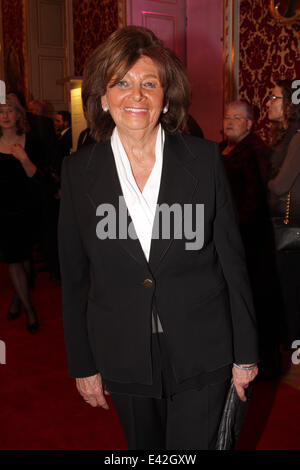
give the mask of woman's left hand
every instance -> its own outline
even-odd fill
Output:
[[[11,146],[11,154],[16,158],[22,163],[29,159],[28,158],[27,154],[24,149],[20,144],[15,144]]]
[[[235,384],[236,391],[241,401],[246,401],[247,399],[245,394],[245,390],[249,386],[250,382],[254,380],[258,373],[258,368],[256,364],[253,369],[247,370],[239,369],[238,367],[234,366],[233,365],[232,371],[232,375],[234,386]],[[246,364],[245,364],[241,365],[245,367],[250,366]]]

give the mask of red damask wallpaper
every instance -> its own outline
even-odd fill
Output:
[[[79,76],[82,75],[85,62],[90,53],[114,31],[118,28],[118,0],[73,0],[74,42],[74,69],[75,75]]]
[[[25,35],[26,33],[24,29],[25,19],[25,12],[23,0],[2,0],[3,36],[4,64],[5,74],[4,78],[8,89],[18,89],[24,93],[26,93],[26,83],[25,83],[27,75],[25,65],[26,61],[25,54]]]
[[[291,79],[296,78],[296,67],[298,76],[300,79],[299,69],[300,53],[300,24],[282,25],[276,22],[272,17],[269,11],[269,0],[241,0],[240,13],[240,97],[247,100],[260,109],[260,118],[257,124],[257,130],[265,140],[269,141],[269,130],[270,124],[266,116],[266,106],[267,98],[274,84],[277,79],[287,78]]]

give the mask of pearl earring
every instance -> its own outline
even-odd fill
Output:
[[[106,112],[108,111],[108,106],[106,105],[104,106],[103,107],[103,111]]]
[[[163,109],[163,114],[166,114],[168,112],[168,108],[166,105]]]

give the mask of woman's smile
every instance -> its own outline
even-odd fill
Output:
[[[125,111],[130,113],[137,114],[147,113],[148,111],[148,109],[144,108],[125,107],[124,109]]]

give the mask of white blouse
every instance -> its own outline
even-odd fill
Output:
[[[132,172],[130,163],[120,138],[116,126],[113,132],[111,139],[111,144],[113,152],[118,175],[123,194],[128,210],[133,222],[136,233],[148,262],[149,260],[152,232],[161,179],[163,155],[164,138],[165,138],[163,129],[159,126],[156,142],[155,151],[156,160],[150,175],[142,192],[140,190],[137,185]]]
[[[133,175],[130,163],[120,138],[116,126],[111,137],[111,144],[120,183],[127,208],[130,215],[138,238],[144,253],[147,261],[149,260],[151,245],[152,232],[156,209],[161,179],[165,135],[163,130],[159,124],[155,148],[155,163],[142,192],[139,189]],[[152,313],[152,332],[163,332],[163,330],[158,315],[156,321]]]

